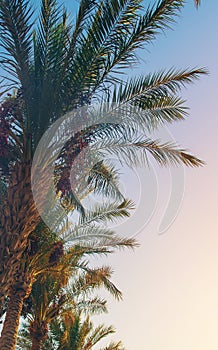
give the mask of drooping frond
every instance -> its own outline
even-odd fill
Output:
[[[118,300],[122,298],[122,294],[120,290],[110,281],[110,278],[112,274],[112,271],[110,267],[104,266],[101,268],[92,269],[87,266],[88,267],[84,267],[84,271],[88,272],[87,273],[87,279],[91,285],[93,282],[95,285],[100,284],[98,285],[103,285],[106,290],[107,290]]]
[[[116,109],[124,119],[128,120],[128,124],[139,130],[151,130],[166,122],[171,122],[183,119],[187,114],[187,109],[184,105],[183,100],[176,95],[181,89],[183,87],[199,78],[200,75],[208,73],[206,69],[180,70],[171,69],[167,72],[162,71],[137,78],[132,78],[124,84],[120,84],[117,88],[115,85],[110,102],[110,97],[108,97],[108,103],[110,107],[106,113],[113,115],[113,111]]]
[[[121,164],[125,163],[132,167],[133,166],[141,166],[145,164],[148,165],[148,157],[149,153],[160,165],[175,165],[182,164],[193,167],[200,166],[204,164],[201,160],[189,154],[184,150],[171,143],[160,143],[159,141],[155,141],[148,138],[139,137],[133,134],[132,134],[131,138],[128,132],[126,137],[114,139],[106,139],[96,142],[95,147],[95,152],[99,152],[101,156],[106,155],[115,155]]]
[[[88,177],[88,178],[87,182],[91,189],[93,188],[94,192],[95,193],[107,196],[107,197],[114,198],[117,200],[123,200],[124,198],[118,187],[119,183],[118,182],[117,172],[113,166],[109,164],[106,164],[102,161],[98,161],[92,168]]]
[[[77,310],[86,314],[96,314],[105,313],[107,312],[106,301],[98,297],[95,297],[95,298],[84,300],[77,301],[76,306]]]

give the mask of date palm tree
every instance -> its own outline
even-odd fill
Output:
[[[47,346],[47,340],[49,336],[55,338],[51,331],[49,335],[49,329],[55,329],[54,325],[58,326],[60,321],[63,321],[68,314],[79,320],[86,314],[90,315],[102,312],[106,312],[106,301],[97,297],[92,296],[94,290],[104,286],[117,298],[121,298],[121,293],[110,280],[111,270],[107,267],[92,269],[87,266],[89,265],[83,263],[85,271],[79,273],[75,266],[74,272],[69,274],[70,278],[68,282],[68,287],[66,287],[67,281],[66,274],[61,270],[61,274],[55,273],[38,280],[33,286],[32,292],[26,303],[27,306],[24,310],[28,320],[24,329],[28,327],[28,331],[23,330],[20,334],[25,333],[27,337],[21,337],[18,343],[21,348],[24,344],[24,339],[29,338],[30,350],[39,350],[44,348],[43,344]],[[64,340],[63,333],[59,341]],[[69,261],[69,255],[65,261]],[[64,268],[69,269],[69,265]],[[51,338],[49,342],[53,342]],[[56,322],[57,318],[59,322]]]
[[[68,350],[72,349],[79,350],[88,350],[92,349],[103,339],[109,335],[113,334],[115,331],[112,326],[108,326],[100,325],[94,328],[94,324],[90,321],[89,315],[85,319],[81,317],[81,314],[73,314],[69,311],[68,313],[62,315],[62,317],[53,322],[51,326],[51,334],[48,340],[48,345],[50,340],[55,339],[57,345],[56,350]],[[99,348],[99,350],[125,350],[121,342],[112,342],[104,348]],[[54,347],[49,349],[55,349]]]
[[[46,251],[43,245],[43,254],[39,255],[37,260],[35,255],[31,267],[32,275],[35,279],[30,296],[24,301],[23,310],[23,315],[29,318],[30,336],[32,343],[31,350],[41,349],[44,340],[47,336],[48,328],[49,324],[59,315],[67,310],[81,312],[79,311],[94,312],[105,311],[105,301],[95,297],[90,299],[93,291],[103,286],[117,299],[121,299],[121,293],[110,280],[111,275],[111,271],[109,267],[96,268],[92,269],[84,259],[85,256],[96,254],[107,254],[120,247],[133,247],[136,243],[131,239],[125,239],[116,235],[112,231],[95,224],[99,219],[103,220],[116,217],[127,214],[126,209],[117,207],[111,205],[106,207],[96,209],[88,214],[86,218],[73,227],[72,233],[67,232],[68,246],[71,241],[75,244],[63,253],[63,242],[57,242],[52,244],[52,250],[50,242]],[[31,264],[31,259],[28,263],[28,268]],[[48,240],[48,234],[44,237]],[[95,240],[95,244],[93,246],[93,240]]]
[[[113,284],[109,282],[110,273],[109,269],[97,270],[90,269],[85,262],[80,262],[81,258],[89,255],[102,254],[106,255],[115,251],[116,249],[128,247],[133,248],[136,244],[135,239],[124,238],[99,224],[99,220],[102,222],[129,215],[129,210],[133,205],[129,202],[124,201],[122,205],[116,203],[99,206],[95,206],[92,211],[87,212],[85,217],[80,219],[78,223],[73,225],[68,225],[62,230],[64,240],[57,241],[58,237],[48,229],[42,221],[35,231],[30,237],[29,246],[24,253],[21,261],[22,265],[22,269],[18,277],[26,286],[27,293],[19,293],[18,287],[11,290],[7,307],[5,319],[2,332],[1,341],[9,347],[15,347],[20,317],[25,299],[29,300],[31,294],[32,286],[38,286],[36,296],[40,297],[41,290],[41,300],[37,299],[38,303],[36,306],[36,317],[32,322],[33,330],[37,331],[37,338],[32,330],[33,349],[40,348],[40,343],[46,334],[42,333],[42,339],[40,338],[38,330],[46,329],[54,314],[54,306],[51,305],[56,293],[60,292],[61,287],[67,283],[72,274],[79,269],[86,271],[86,276],[95,276],[96,280],[95,287],[100,281],[100,277],[109,291],[119,298],[120,293]],[[62,296],[62,302],[58,307],[62,307],[64,301]],[[59,223],[59,225],[64,227],[64,223]],[[52,284],[54,288],[52,292]]]
[[[1,300],[7,295],[14,295],[17,305],[21,308],[20,302],[30,291],[31,282],[26,283],[27,277],[23,271],[22,256],[27,248],[30,234],[35,230],[40,221],[40,216],[33,198],[31,183],[31,170],[33,157],[42,136],[51,125],[66,113],[97,101],[101,107],[107,102],[107,113],[114,113],[114,105],[125,111],[126,119],[122,125],[118,123],[101,123],[101,117],[96,117],[94,124],[72,135],[56,160],[59,166],[57,170],[57,191],[64,197],[70,197],[72,204],[84,214],[84,210],[79,198],[74,194],[69,185],[69,169],[74,163],[75,157],[85,148],[89,146],[98,150],[99,164],[103,167],[106,154],[115,154],[132,165],[146,161],[149,153],[162,165],[183,163],[189,166],[197,166],[203,164],[199,159],[171,144],[161,143],[149,138],[149,131],[161,124],[183,119],[187,112],[179,95],[180,88],[206,72],[202,69],[178,70],[174,69],[127,79],[124,70],[137,62],[136,51],[155,38],[159,32],[170,26],[178,12],[184,4],[184,0],[159,0],[151,7],[143,8],[141,0],[109,0],[105,1],[81,0],[74,23],[69,20],[68,13],[59,6],[55,0],[42,0],[39,18],[36,22],[28,0],[2,0],[0,4],[1,50],[1,63],[3,72],[2,95],[15,89],[15,93],[5,99],[0,108],[0,134],[1,174],[6,184],[7,192],[1,205],[0,232],[0,266]],[[38,186],[42,203],[49,189],[45,188],[46,179],[42,175]],[[7,336],[0,344],[6,350],[15,348],[5,344]],[[87,119],[91,115],[88,106]]]
[[[89,316],[82,317],[81,313],[73,313],[69,309],[66,312],[62,314],[51,323],[49,332],[48,333],[48,337],[42,346],[42,350],[66,350],[70,349],[81,350],[90,350],[103,339],[109,335],[113,334],[115,331],[112,326],[107,327],[102,325],[95,327],[91,321]],[[31,343],[28,338],[28,332],[23,328],[18,341],[17,350],[31,350]],[[107,346],[103,348],[99,348],[99,350],[125,350],[121,342],[110,342]]]

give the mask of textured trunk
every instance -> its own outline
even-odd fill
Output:
[[[44,340],[40,339],[33,338],[32,341],[32,345],[30,350],[40,350],[42,349],[43,341]]]
[[[17,275],[14,276],[14,285],[10,288],[9,297],[9,302],[7,306],[7,310],[2,332],[0,339],[0,350],[15,350],[19,324],[21,314],[24,300],[26,298],[30,295],[32,288],[32,280],[31,276],[28,272],[23,274],[21,271],[17,271]]]
[[[12,170],[6,198],[1,208],[0,225],[0,299],[7,295],[10,287],[13,283],[14,275],[19,268],[20,260],[27,245],[27,241],[30,234],[36,227],[40,219],[32,194],[31,187],[31,163],[29,162],[17,163]]]
[[[10,295],[10,299],[8,305],[6,316],[0,340],[0,349],[3,350],[15,350],[18,330],[20,317],[25,296],[25,292],[22,290],[16,292],[12,292]]]
[[[48,330],[48,326],[47,322],[39,322],[36,320],[34,320],[31,325],[29,329],[30,333],[30,337],[32,342],[32,345],[30,350],[40,350],[42,349],[43,341],[47,338]]]

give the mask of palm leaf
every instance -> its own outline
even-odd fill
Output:
[[[102,162],[104,161],[98,161],[92,168],[88,177],[87,181],[92,190],[93,187],[94,193],[95,193],[107,196],[107,197],[114,198],[119,201],[124,199],[124,198],[118,187],[118,181],[117,172],[113,166],[109,164],[107,165]]]
[[[123,132],[122,137],[115,139],[107,139],[101,140],[95,143],[95,152],[99,152],[99,153],[103,158],[103,155],[115,155],[121,164],[125,163],[132,167],[133,166],[137,166],[148,165],[148,155],[150,154],[161,165],[165,166],[170,164],[175,165],[183,164],[187,166],[191,166],[193,167],[200,166],[204,164],[201,160],[196,157],[191,155],[184,150],[179,148],[173,143],[162,143],[146,138],[139,137],[133,133],[132,136],[129,132],[125,135]]]
[[[2,55],[2,61],[3,67],[18,83],[22,85],[24,97],[27,104],[32,95],[31,89],[29,66],[32,50],[32,17],[33,13],[29,4],[29,1],[25,0],[2,0],[0,7],[1,36],[1,44],[4,51]]]
[[[174,22],[174,18],[178,13],[184,4],[184,0],[160,0],[153,5],[153,7],[148,7],[144,15],[135,16],[136,22],[135,19],[131,28],[124,34],[119,36],[119,46],[117,45],[115,50],[107,56],[103,71],[97,84],[93,88],[93,92],[97,90],[101,85],[105,81],[113,83],[114,79],[114,76],[110,77],[115,71],[116,68],[120,73],[123,69],[136,62],[135,50],[139,48],[142,48],[145,43],[148,43],[155,38],[158,33],[169,27]]]

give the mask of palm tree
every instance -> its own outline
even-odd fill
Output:
[[[53,250],[49,250],[47,256],[48,263],[46,267],[46,260],[44,256],[41,262],[43,266],[37,279],[34,283],[31,294],[24,303],[23,308],[23,316],[29,320],[30,337],[32,342],[31,350],[41,349],[48,332],[49,326],[61,313],[66,313],[66,310],[73,312],[84,312],[93,313],[106,311],[105,305],[105,301],[96,297],[92,297],[93,291],[103,286],[117,299],[121,299],[121,293],[110,280],[112,270],[108,267],[96,268],[90,268],[88,263],[84,260],[84,256],[92,254],[107,254],[116,246],[125,247],[125,245],[133,246],[134,242],[130,240],[119,239],[118,237],[113,237],[112,232],[105,230],[104,234],[102,229],[101,236],[106,235],[103,239],[96,232],[96,238],[98,241],[93,248],[86,239],[86,246],[76,245],[69,249],[62,255],[62,247],[61,242],[54,243]],[[37,270],[35,261],[35,278]],[[83,235],[87,235],[83,227]]]
[[[42,346],[42,350],[68,350],[72,349],[79,350],[88,350],[93,348],[96,344],[107,336],[113,334],[115,331],[112,326],[106,327],[103,325],[99,325],[98,327],[94,327],[93,323],[90,320],[89,316],[82,317],[81,313],[77,312],[76,314],[69,310],[62,314],[51,323],[49,332],[48,333],[48,337]],[[31,344],[28,338],[28,334],[23,328],[18,342],[17,350],[31,350]],[[121,342],[111,342],[108,346],[100,349],[101,350],[125,350]]]
[[[98,327],[94,327],[93,323],[90,320],[88,315],[84,320],[79,313],[75,315],[70,312],[63,314],[61,318],[53,322],[51,326],[51,333],[50,337],[53,337],[57,343],[57,350],[68,350],[72,349],[79,350],[89,350],[93,348],[96,344],[107,336],[116,332],[112,326],[106,327],[103,325],[99,325]],[[125,350],[120,342],[116,343],[112,342],[104,349],[107,350]]]
[[[28,293],[19,293],[15,290],[11,290],[6,315],[2,332],[2,340],[7,339],[7,346],[15,346],[20,318],[23,306],[23,304],[30,294],[32,289],[32,285],[38,286],[36,295],[39,296],[39,290],[41,290],[42,299],[40,305],[38,300],[37,309],[41,312],[33,321],[33,325],[38,326],[33,328],[37,333],[37,337],[34,337],[34,332],[32,332],[34,349],[40,349],[39,345],[46,334],[42,333],[42,339],[40,338],[37,329],[46,329],[54,314],[54,308],[52,304],[52,309],[47,297],[46,302],[44,296],[49,294],[50,298],[54,298],[60,289],[62,285],[66,284],[71,275],[69,274],[79,268],[84,270],[87,274],[100,277],[96,279],[96,285],[99,281],[101,277],[104,284],[117,298],[121,294],[108,280],[110,274],[108,269],[98,270],[92,270],[84,263],[78,263],[82,256],[92,254],[107,254],[112,252],[119,248],[129,247],[133,248],[137,243],[132,239],[126,239],[117,235],[112,231],[105,228],[98,224],[99,219],[102,222],[109,219],[113,219],[129,215],[127,210],[131,208],[131,203],[125,201],[123,205],[117,204],[110,204],[99,207],[95,207],[92,212],[87,212],[86,217],[81,220],[70,228],[64,230],[65,245],[68,247],[64,255],[64,241],[57,241],[57,237],[47,228],[43,222],[38,225],[36,230],[30,237],[30,245],[27,249],[21,261],[22,265],[22,281],[25,283]],[[51,288],[53,282],[54,284],[53,293],[51,293]],[[49,280],[52,274],[54,279]],[[63,306],[62,303],[58,306]],[[59,284],[57,283],[58,278]]]
[[[25,328],[29,328],[27,335],[30,340],[31,350],[38,350],[43,349],[43,345],[48,337],[51,324],[63,316],[70,313],[75,316],[85,312],[89,314],[93,313],[106,312],[106,301],[95,297],[90,298],[91,292],[95,289],[100,287],[105,284],[116,297],[120,297],[120,291],[113,285],[109,279],[110,272],[108,268],[104,267],[92,271],[92,277],[90,274],[86,273],[81,274],[77,279],[73,278],[73,282],[81,283],[81,282],[85,283],[86,287],[83,286],[79,293],[80,293],[80,297],[74,294],[71,289],[66,289],[66,287],[58,285],[58,281],[57,277],[52,279],[47,276],[44,280],[38,281],[33,286],[33,292],[28,300],[27,307],[28,315],[27,313],[28,322]],[[21,338],[19,342],[20,346],[22,346],[23,338]],[[84,293],[88,294],[88,298],[86,301]],[[95,280],[93,277],[95,274]]]
[[[89,268],[86,264],[85,268],[90,271],[82,274],[76,278],[69,271],[69,267],[65,267],[68,271],[69,276],[66,276],[66,271],[61,270],[59,274],[55,271],[55,277],[47,276],[42,279],[37,281],[33,286],[33,292],[28,299],[28,303],[30,302],[32,307],[28,310],[29,330],[29,335],[32,343],[31,350],[41,350],[44,342],[48,335],[49,326],[58,316],[70,311],[72,314],[79,310],[85,311],[89,313],[93,313],[106,311],[105,301],[95,297],[90,299],[90,292],[102,286],[104,286],[109,289],[112,294],[117,298],[121,298],[121,293],[110,280],[111,270],[107,267],[99,268],[94,270]],[[67,277],[71,279],[68,284],[76,283],[78,288],[79,283],[84,283],[81,289],[76,291],[80,293],[80,296],[74,294],[75,287],[73,289],[66,289]],[[84,294],[88,294],[88,300],[85,299]],[[77,271],[73,273],[78,274],[76,267],[73,268]]]
[[[0,5],[0,15],[2,55],[1,63],[4,70],[5,87],[2,93],[16,89],[15,93],[4,101],[0,110],[0,132],[1,172],[7,187],[7,193],[1,207],[0,238],[0,267],[1,299],[4,300],[5,295],[14,295],[17,309],[21,310],[22,306],[20,302],[30,291],[31,282],[26,283],[27,277],[23,271],[22,257],[28,245],[29,237],[41,220],[32,195],[31,180],[31,167],[34,154],[41,137],[51,124],[65,113],[98,100],[101,106],[107,100],[107,113],[114,113],[114,104],[120,108],[126,108],[126,122],[121,126],[115,123],[101,123],[101,117],[92,127],[84,128],[78,133],[73,135],[63,148],[56,163],[61,165],[57,171],[57,189],[62,197],[69,197],[74,206],[84,214],[83,206],[69,187],[69,170],[78,154],[86,147],[95,143],[98,149],[99,165],[104,164],[105,152],[116,153],[133,165],[142,158],[146,161],[148,152],[161,164],[180,163],[191,166],[202,165],[201,161],[173,145],[159,143],[148,138],[149,130],[163,123],[183,119],[187,113],[182,101],[177,95],[181,87],[199,77],[206,70],[198,69],[183,71],[170,70],[127,80],[121,78],[125,69],[136,62],[136,50],[155,38],[158,32],[168,27],[184,4],[184,0],[160,0],[152,7],[143,9],[141,0],[109,0],[104,2],[89,0],[81,0],[76,19],[75,25],[68,21],[68,13],[57,5],[55,0],[42,0],[39,20],[34,28],[32,11],[27,0],[1,0]],[[13,335],[10,330],[1,338],[1,347],[7,350],[15,348],[5,344]],[[42,186],[47,180],[42,176],[38,185],[43,203],[48,190]],[[143,130],[142,135],[137,134],[139,130]]]

